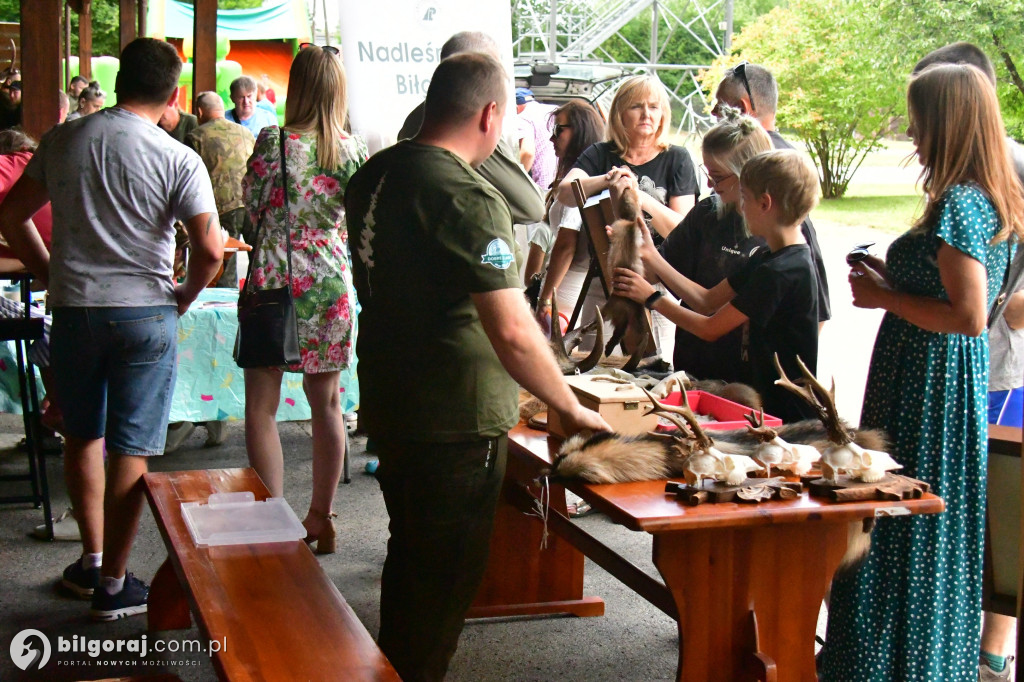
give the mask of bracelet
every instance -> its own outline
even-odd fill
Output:
[[[656,290],[645,300],[644,305],[648,310],[653,310],[654,305],[660,300],[664,293],[659,290]]]

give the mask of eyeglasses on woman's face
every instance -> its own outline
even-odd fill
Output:
[[[336,47],[328,45],[322,46],[318,46],[311,42],[304,42],[299,44],[299,49],[303,50],[309,47],[318,47],[322,50],[330,54],[336,55],[336,56],[340,55],[340,51]]]
[[[706,166],[702,165],[701,170],[708,178],[710,187],[718,192],[720,186],[728,181],[729,179],[736,178],[735,173],[720,174],[712,173]]]
[[[563,131],[567,129],[572,129],[573,126],[569,124],[555,124],[553,131],[553,136],[556,137],[560,136]]]

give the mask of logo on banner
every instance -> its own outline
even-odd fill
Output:
[[[438,13],[437,0],[422,0],[416,4],[416,16],[420,21],[429,22],[435,21]]]
[[[496,238],[489,243],[486,249],[486,253],[482,257],[482,262],[501,270],[507,269],[510,265],[513,259],[513,255],[508,245],[501,239]]]
[[[10,648],[11,659],[17,667],[24,671],[30,669],[40,670],[49,660],[51,653],[51,646],[47,637],[40,631],[33,629],[25,629],[16,634],[11,643]]]

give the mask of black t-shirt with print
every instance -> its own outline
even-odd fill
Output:
[[[698,203],[661,245],[660,252],[674,269],[703,287],[710,289],[744,266],[751,255],[766,243],[763,239],[747,234],[738,213],[731,211],[720,219],[717,214],[717,198],[707,197]],[[743,326],[712,342],[707,342],[677,326],[673,359],[673,369],[684,370],[695,378],[750,382],[748,364],[742,358]]]
[[[574,167],[583,170],[590,176],[602,175],[615,167],[627,166],[636,176],[641,190],[658,199],[660,203],[667,205],[670,198],[677,196],[698,196],[699,192],[695,168],[688,152],[682,147],[671,145],[647,163],[636,165],[628,164],[614,151],[612,143],[605,141],[589,146],[579,157]]]
[[[745,266],[729,277],[730,284],[737,293],[731,304],[748,317],[750,329],[749,352],[752,384],[762,395],[766,412],[787,422],[815,418],[816,414],[806,402],[774,383],[778,376],[772,357],[777,352],[784,370],[791,379],[802,377],[795,360],[798,355],[812,372],[816,372],[818,336],[817,286],[809,246],[797,243],[774,252],[763,249],[754,254]]]

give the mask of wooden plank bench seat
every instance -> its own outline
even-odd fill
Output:
[[[152,581],[148,609],[149,627],[155,631],[190,627],[192,611],[203,637],[224,643],[224,650],[211,654],[214,666],[221,680],[344,680],[348,682],[400,680],[398,675],[303,541],[197,548],[181,514],[181,503],[205,501],[213,493],[252,491],[258,501],[270,495],[254,470],[247,468],[151,473],[144,475],[144,488],[169,554]]]

